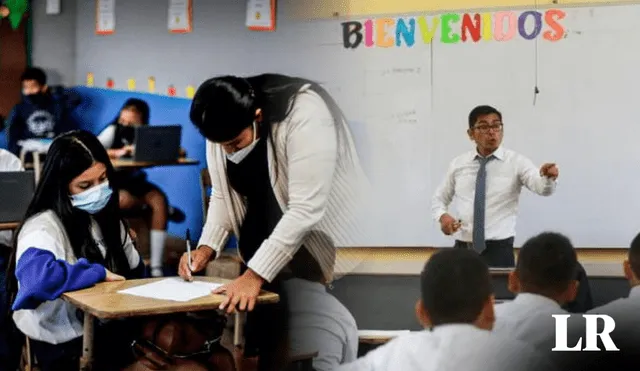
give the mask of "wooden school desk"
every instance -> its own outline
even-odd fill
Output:
[[[127,294],[121,294],[117,291],[166,279],[167,277],[142,279],[112,282],[102,282],[90,288],[63,294],[63,299],[71,303],[84,312],[83,354],[80,363],[80,370],[91,370],[93,365],[93,349],[94,319],[117,319],[133,317],[200,311],[216,310],[224,299],[224,295],[210,295],[186,302],[179,302],[140,297]],[[278,302],[280,297],[276,294],[264,291],[258,296],[257,304],[268,304]],[[195,280],[224,284],[232,281],[214,277],[194,277]]]
[[[123,169],[138,169],[154,167],[163,166],[176,166],[197,165],[200,163],[198,160],[186,158],[181,158],[177,160],[170,162],[163,162],[141,161],[135,161],[131,159],[116,159],[112,160],[112,164],[114,168]]]
[[[19,226],[19,222],[9,222],[7,223],[0,223],[0,231],[13,230],[14,230]]]

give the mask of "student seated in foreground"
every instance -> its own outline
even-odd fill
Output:
[[[287,294],[289,311],[289,317],[290,355],[297,355],[318,352],[318,356],[313,359],[313,367],[315,371],[332,371],[342,364],[354,361],[357,357],[358,345],[358,329],[357,324],[353,316],[341,302],[327,291],[326,280],[320,267],[306,249],[299,249],[296,257],[290,265],[294,278],[286,280],[283,284]],[[333,240],[326,233],[316,232],[326,246],[334,246]]]
[[[18,369],[19,361],[19,356],[20,348],[15,346],[20,340],[20,335],[12,321],[5,315],[9,308],[9,300],[5,286],[6,271],[10,255],[13,232],[9,230],[6,231],[0,231],[0,370],[14,370]],[[0,149],[0,172],[9,172],[24,171],[23,166],[19,158],[4,149]]]
[[[468,249],[444,249],[435,253],[426,264],[421,276],[421,298],[416,305],[416,315],[426,330],[400,336],[368,353],[354,362],[341,366],[336,370],[347,371],[363,370],[372,371],[450,371],[464,370],[468,371],[529,370],[533,371],[552,370],[551,366],[524,342],[491,332],[494,322],[494,308],[491,281],[488,266],[476,252]]]
[[[169,219],[179,222],[184,220],[184,214],[177,209],[170,207],[165,193],[156,185],[148,181],[146,173],[141,170],[118,170],[115,175],[119,191],[120,208],[124,210],[138,209],[142,207],[147,207],[151,210],[150,224],[151,276],[158,277],[163,275],[163,260],[167,234],[167,225]],[[131,156],[134,150],[135,127],[149,125],[150,109],[146,102],[132,97],[126,101],[115,119],[102,131],[98,137],[100,141],[107,150],[110,158],[115,159]]]
[[[617,317],[625,317],[629,316],[637,321],[638,331],[640,333],[640,233],[632,241],[629,248],[627,258],[623,263],[624,276],[628,281],[630,285],[630,291],[628,297],[615,300],[609,303],[591,310],[587,313],[600,314],[605,314],[614,315]]]
[[[577,254],[570,240],[562,234],[549,232],[545,232],[531,238],[523,245],[519,252],[515,270],[509,275],[509,289],[517,295],[513,301],[496,305],[495,309],[496,319],[494,330],[530,343],[535,346],[540,346],[555,334],[555,321],[552,314],[570,314],[560,307],[574,300],[577,292],[578,281],[576,280],[578,267]]]
[[[90,287],[99,282],[143,277],[144,265],[120,216],[117,193],[112,188],[114,170],[105,150],[95,136],[85,131],[76,131],[60,136],[54,140],[47,154],[41,177],[23,223],[18,229],[8,272],[8,291],[12,296],[12,316],[19,330],[30,339],[31,348],[42,371],[77,370],[82,352],[83,316],[78,309],[61,298],[63,293]],[[118,369],[130,361],[131,352],[129,346],[132,339],[127,334],[137,329],[126,321],[113,321],[96,327],[96,364],[109,370]]]

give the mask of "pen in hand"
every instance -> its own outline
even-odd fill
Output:
[[[186,237],[187,257],[187,261],[188,277],[188,281],[190,281],[193,279],[192,275],[193,269],[191,253],[191,244],[190,231],[188,228],[186,231]]]

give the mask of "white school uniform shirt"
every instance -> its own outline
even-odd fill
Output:
[[[554,370],[550,364],[527,344],[518,340],[475,327],[469,324],[449,324],[435,327],[434,329],[411,333],[397,337],[368,353],[354,362],[340,366],[336,371],[474,371],[505,371],[524,370],[539,371]]]
[[[19,158],[10,152],[4,149],[0,149],[0,172],[7,172],[24,171],[23,166]],[[0,231],[0,245],[10,246],[12,243],[13,231]]]
[[[497,333],[502,333],[506,335],[515,337],[537,347],[541,347],[545,346],[550,338],[554,338],[555,334],[555,323],[554,314],[568,314],[567,311],[561,308],[560,304],[553,300],[544,296],[530,293],[519,293],[513,301],[495,305],[495,316],[496,318],[493,331]]]
[[[52,344],[64,343],[77,338],[83,335],[83,322],[78,318],[76,307],[60,298],[40,304],[36,309],[14,311],[13,317],[14,322],[21,332],[32,339]],[[73,265],[77,261],[69,240],[61,221],[54,212],[49,210],[33,216],[25,222],[18,237],[16,258],[17,262],[26,250],[33,247],[51,252],[58,259],[62,259]],[[136,268],[140,262],[140,257],[123,223],[121,229],[122,236],[125,240],[124,249],[131,269]],[[103,255],[107,252],[98,226],[94,221],[93,228],[93,235]]]
[[[313,359],[313,368],[317,371],[331,371],[341,364],[353,361],[357,358],[358,342],[358,329],[355,319],[345,306],[326,290],[323,284],[295,278],[284,282],[289,308],[289,315],[290,353],[294,355],[318,352],[318,356]]]
[[[605,314],[611,316],[615,322],[615,328],[612,337],[614,340],[619,339],[622,347],[627,348],[632,341],[637,344],[640,343],[640,286],[631,287],[628,297],[618,299],[586,312],[589,314]],[[601,328],[603,323],[601,320],[599,324]]]
[[[538,195],[549,196],[555,191],[556,181],[540,175],[540,169],[528,158],[504,147],[500,147],[492,155],[496,157],[486,164],[486,186],[485,239],[490,240],[501,240],[515,236],[517,214],[520,194],[523,186]],[[472,242],[476,177],[480,167],[477,151],[470,151],[455,158],[451,163],[443,181],[437,189],[432,200],[432,215],[437,223],[444,213],[450,213],[453,217],[462,221],[458,240],[466,242]],[[457,204],[457,212],[449,212],[449,206],[455,200]]]
[[[117,129],[116,125],[108,125],[107,127],[103,129],[99,135],[97,137],[100,142],[103,146],[103,147],[108,149],[112,146],[115,139],[116,129]]]
[[[269,173],[275,196],[283,212],[282,217],[270,235],[261,245],[246,265],[267,281],[271,282],[288,264],[302,245],[307,248],[321,268],[327,282],[332,282],[336,260],[336,246],[362,246],[365,235],[360,217],[366,204],[361,201],[370,195],[369,182],[361,166],[352,136],[345,120],[336,121],[322,98],[305,84],[300,90],[292,105],[291,112],[285,120],[275,125],[275,132],[267,144]],[[226,172],[226,156],[222,146],[207,140],[207,162],[212,184],[212,191],[210,205],[198,246],[206,245],[214,249],[219,255],[231,233],[241,239],[239,231],[246,212],[245,199],[230,186]],[[331,243],[323,237],[323,233],[331,238]]]

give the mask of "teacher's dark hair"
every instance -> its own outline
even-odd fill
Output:
[[[210,79],[201,84],[194,97],[190,112],[190,119],[204,137],[213,142],[219,143],[229,141],[236,137],[245,129],[253,124],[256,110],[261,109],[262,119],[259,134],[268,136],[273,144],[273,137],[276,130],[277,123],[284,121],[291,112],[293,105],[302,87],[308,84],[310,89],[319,95],[326,104],[336,123],[343,121],[346,123],[346,117],[335,101],[327,91],[317,83],[307,79],[277,74],[263,74],[244,78],[236,76],[221,76]]]
[[[487,105],[481,105],[474,108],[470,113],[468,119],[469,124],[469,128],[473,128],[477,121],[481,116],[487,116],[485,115],[496,114],[502,121],[502,114],[495,108],[491,106]]]
[[[94,135],[86,131],[74,131],[61,135],[55,139],[48,150],[41,177],[32,200],[23,219],[23,223],[14,234],[13,246],[7,272],[7,290],[12,303],[18,288],[15,274],[17,243],[19,234],[26,220],[42,212],[51,210],[61,220],[72,247],[74,254],[77,258],[85,258],[91,262],[101,264],[114,273],[127,276],[131,270],[123,247],[125,242],[122,238],[118,191],[114,186],[114,169],[105,149]],[[106,168],[107,178],[114,192],[105,208],[94,216],[103,236],[107,256],[103,257],[92,236],[91,229],[91,219],[89,214],[72,206],[69,194],[69,185],[72,180],[91,167],[96,162],[104,164]]]

